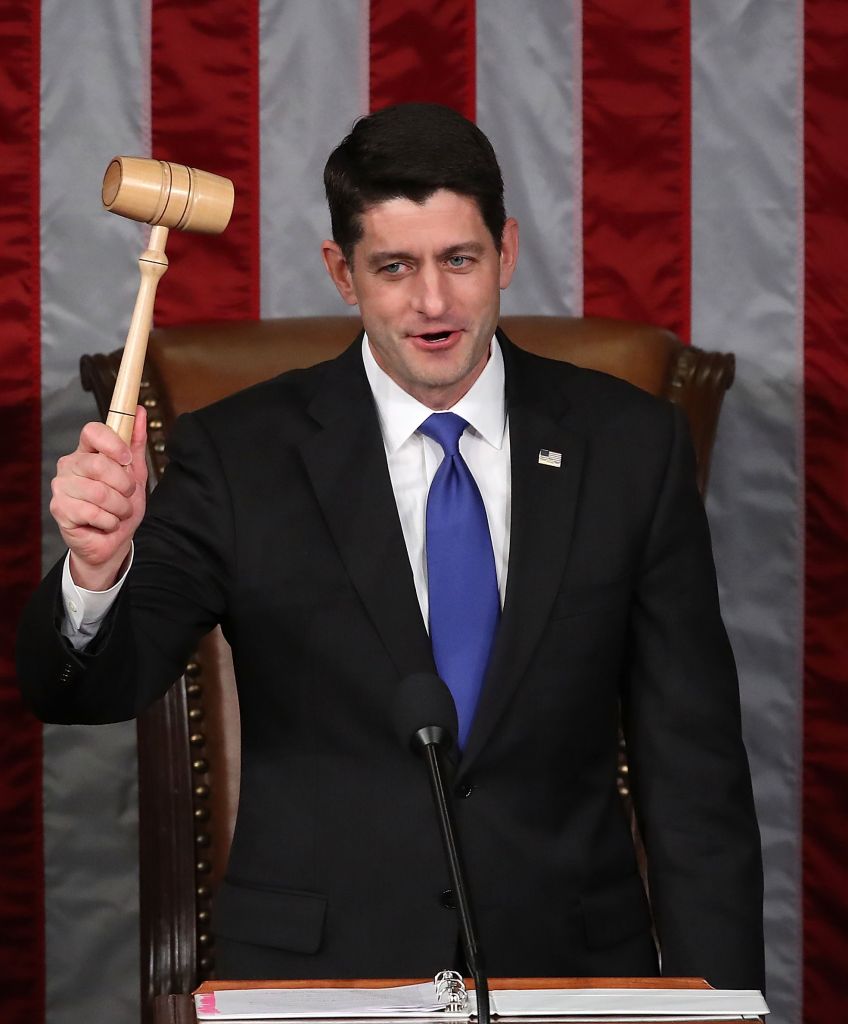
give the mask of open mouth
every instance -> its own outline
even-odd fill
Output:
[[[431,343],[436,343],[445,340],[451,336],[452,332],[447,330],[438,332],[420,334],[420,337],[425,341]]]

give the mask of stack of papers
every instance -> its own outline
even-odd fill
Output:
[[[590,988],[585,989],[499,990],[491,993],[491,1014],[504,1018],[567,1018],[574,1021],[668,1021],[753,1020],[769,1011],[761,994],[753,990]],[[475,1009],[473,993],[469,992],[469,1006],[461,1013],[448,1011],[434,999],[433,983],[420,984],[377,989],[322,988],[318,989],[226,989],[202,992],[194,996],[198,1020],[282,1020],[287,1019],[444,1018],[466,1021]]]
[[[433,982],[376,989],[320,988],[229,989],[195,994],[196,1012],[199,1020],[259,1019],[370,1018],[382,1018],[400,1016],[444,1016],[444,1006],[437,1001]]]

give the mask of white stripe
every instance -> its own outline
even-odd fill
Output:
[[[139,276],[135,260],[143,247],[141,227],[102,211],[99,186],[108,161],[117,153],[145,153],[149,131],[149,14],[147,0],[127,0],[119,5],[96,0],[43,0],[42,9],[41,232],[42,274],[43,449],[45,482],[53,474],[56,456],[75,447],[80,425],[95,415],[94,402],[79,388],[78,361],[82,352],[107,351],[123,344]],[[136,1020],[138,1016],[137,833],[135,795],[135,728],[130,724],[106,728],[45,727],[44,739],[44,795],[47,974],[47,1018],[50,1024],[75,1024],[82,1020]],[[44,560],[51,563],[59,552],[58,538],[45,510]]]
[[[332,4],[332,12],[310,0],[290,0],[285,4],[262,0],[260,14],[261,227],[261,309],[263,317],[349,313],[327,276],[320,255],[320,241],[330,236],[329,217],[323,191],[322,174],[328,154],[350,130],[356,118],[367,111],[367,76],[362,72],[367,63],[367,3]]]
[[[579,15],[579,4],[565,0],[540,0],[519,4],[506,0],[488,0],[477,5],[477,121],[494,145],[503,171],[506,187],[507,212],[519,219],[521,246],[518,270],[503,300],[503,313],[572,314],[582,310],[582,241],[579,211],[581,162],[579,122],[580,108]]]
[[[799,326],[802,310],[799,249],[802,160],[797,128],[801,118],[798,19],[801,0],[776,4],[729,0],[721,5],[692,3],[693,85],[693,341],[702,347],[735,351],[738,377],[725,403],[716,446],[709,505],[724,608],[740,670],[747,741],[752,762],[766,863],[766,916],[769,998],[774,1024],[800,1020],[801,963],[800,812],[802,597],[802,468],[800,458],[802,377]]]
[[[584,310],[583,205],[583,11],[582,0],[573,0],[574,25],[571,42],[572,124],[572,142],[573,148],[571,159],[573,190],[572,200],[573,220],[571,227],[573,237],[571,249],[573,256],[574,294],[571,302],[570,313],[575,316],[583,316]]]

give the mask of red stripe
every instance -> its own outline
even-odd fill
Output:
[[[371,0],[369,34],[369,109],[373,111],[398,102],[435,102],[451,107],[473,121],[476,115],[476,29],[474,0]]]
[[[0,542],[0,814],[0,960],[9,981],[0,987],[0,1018],[6,1024],[37,1024],[44,1019],[44,920],[42,802],[42,726],[22,707],[16,682],[13,655],[15,627],[26,599],[41,576],[40,422],[39,114],[40,76],[40,5],[26,0],[7,1],[3,7],[3,29],[0,39],[0,189],[4,201],[0,229],[0,304],[4,325],[0,335],[0,365],[4,369],[0,394],[0,432],[3,438],[3,526]]]
[[[689,4],[673,0],[583,0],[583,197],[585,314],[640,319],[668,327],[688,341],[690,330],[691,266],[691,94],[690,19]]]
[[[258,4],[253,0],[153,0],[151,57],[152,147],[154,156],[221,174],[234,180],[236,198],[232,219],[224,234],[214,237],[172,231],[168,241],[170,268],[160,284],[156,305],[156,321],[163,324],[214,319],[257,318],[260,310],[259,291],[259,140],[258,81],[259,47]]]
[[[845,969],[848,962],[848,648],[848,343],[848,224],[845,213],[848,179],[848,27],[844,0],[808,0],[805,6],[805,392],[806,572],[805,576],[804,817],[803,871],[804,889],[804,1019],[811,1022],[845,1018]]]

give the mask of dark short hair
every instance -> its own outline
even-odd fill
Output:
[[[493,147],[483,132],[472,122],[450,108],[436,104],[410,103],[388,107],[358,120],[350,133],[330,155],[324,170],[324,186],[330,210],[333,237],[350,263],[355,244],[362,238],[361,214],[373,205],[392,198],[407,198],[421,204],[438,190],[445,189],[474,199],[499,252],[506,217],[503,198],[503,179]]]

